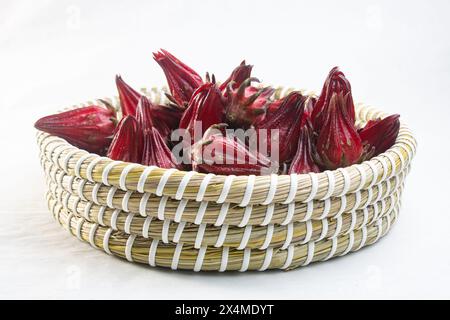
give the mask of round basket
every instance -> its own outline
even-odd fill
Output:
[[[157,266],[198,271],[237,271],[279,269],[290,269],[344,255],[376,242],[387,233],[398,216],[403,185],[416,149],[416,141],[407,127],[402,123],[395,145],[384,153],[360,164],[321,173],[257,176],[225,176],[150,167],[108,159],[74,147],[62,139],[39,131],[37,136],[41,162],[48,184],[47,200],[49,208],[56,220],[73,235],[99,249],[127,260]],[[359,103],[356,107],[357,121],[363,123],[386,114]],[[164,103],[164,89],[142,90],[154,103]],[[293,90],[278,88],[275,94],[277,99]],[[120,110],[118,98],[106,99]],[[88,101],[73,108],[97,103],[97,101]]]

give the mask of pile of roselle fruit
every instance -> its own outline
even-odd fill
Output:
[[[165,50],[153,54],[154,58],[163,70],[168,82],[167,104],[156,105],[117,76],[116,81],[121,107],[120,122],[115,110],[108,102],[101,100],[98,105],[92,105],[45,117],[36,122],[35,128],[65,139],[75,146],[100,155],[105,155],[112,159],[162,167],[218,174],[259,175],[274,173],[305,173],[336,169],[364,161],[385,151],[394,144],[399,130],[399,115],[392,115],[383,119],[372,120],[359,129],[355,124],[355,113],[350,83],[337,67],[333,68],[328,75],[318,98],[303,95],[296,90],[279,99],[274,98],[274,88],[258,85],[259,80],[251,76],[252,67],[243,61],[223,83],[216,82],[215,77],[207,74],[204,80],[192,69]],[[232,134],[233,129],[248,132],[243,138]]]

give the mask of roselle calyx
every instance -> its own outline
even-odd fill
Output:
[[[174,101],[176,101],[179,106],[186,106],[191,98],[195,90],[203,84],[201,77],[191,68],[167,51],[162,48],[160,51],[153,54],[154,59],[160,66],[162,68],[167,80],[170,91]]]
[[[116,84],[119,95],[120,103],[123,117],[130,115],[135,116],[136,112],[137,105],[141,96],[141,94],[125,82],[120,75],[116,75]]]
[[[271,113],[266,115],[262,120],[254,124],[254,126],[258,134],[265,134],[267,142],[268,149],[272,151],[272,145],[275,141],[278,145],[278,155],[280,163],[290,161],[296,153],[301,126],[301,122],[304,111],[304,104],[307,98],[299,92],[295,91],[284,97],[279,107]],[[278,130],[278,138],[275,134],[274,130]],[[275,155],[271,154],[272,158]]]
[[[135,117],[131,116],[127,116],[120,121],[107,154],[108,157],[114,160],[129,162],[140,163],[142,158],[143,142],[143,134],[139,124]]]
[[[342,71],[340,71],[338,67],[334,67],[329,73],[323,86],[321,93],[316,102],[311,114],[312,121],[315,132],[320,132],[326,117],[329,112],[328,109],[333,94],[337,94],[340,93],[344,96],[348,96],[347,111],[348,116],[350,121],[353,123],[355,122],[355,114],[352,96],[351,93],[351,86],[349,82],[346,78]]]
[[[348,114],[349,105],[352,104],[350,93],[348,93],[344,96],[342,92],[332,94],[327,111],[326,116],[318,137],[316,146],[320,164],[323,168],[333,170],[341,167],[345,167],[351,165],[360,161],[362,156],[363,146],[353,121],[352,116]]]
[[[92,106],[83,107],[44,117],[38,120],[34,125],[37,129],[62,138],[71,144],[87,151],[101,155],[104,155],[112,139],[117,122],[115,109],[106,104],[106,108],[101,106],[91,105]]]
[[[231,89],[235,90],[236,89],[247,79],[251,77],[251,73],[253,66],[251,65],[247,65],[245,61],[244,59],[239,66],[234,69],[228,79],[220,85],[220,89],[225,95],[227,86],[231,83]]]
[[[297,150],[295,155],[289,168],[288,174],[295,173],[300,174],[312,172],[320,172],[319,166],[314,162],[317,157],[315,147],[314,135],[312,125],[308,119],[302,127],[301,127]]]
[[[194,144],[192,151],[192,157],[193,169],[200,172],[227,175],[265,175],[278,172],[278,163],[259,153],[255,150],[251,150],[235,137],[230,137],[223,133],[222,129],[227,126],[226,124],[212,125],[205,133],[202,139]]]
[[[257,88],[250,85],[254,81],[259,82],[259,80],[255,78],[247,78],[237,89],[233,89],[234,82],[230,82],[226,88],[225,98],[226,96],[226,120],[232,125],[237,128],[242,128],[246,129],[263,115],[264,115],[266,105],[270,103],[270,98],[274,91],[271,87]]]
[[[384,152],[392,146],[395,142],[399,132],[400,125],[399,116],[401,115],[395,114],[387,117],[383,119],[379,119],[373,120],[368,121],[364,128],[359,130],[359,135],[361,139],[363,144],[366,148],[367,155],[366,159]]]
[[[218,86],[214,83],[209,82],[204,84],[199,88],[195,92],[189,103],[187,108],[180,121],[179,128],[188,130],[191,137],[191,144],[195,143],[195,131],[194,133],[195,126],[201,125],[201,132],[197,133],[201,138],[206,130],[211,126],[223,122],[225,106],[222,95]]]
[[[144,165],[151,166],[149,165],[157,166],[161,168],[182,168],[177,162],[174,156],[169,148],[166,144],[164,139],[156,128],[152,128],[144,133],[144,141],[142,159],[141,163]]]

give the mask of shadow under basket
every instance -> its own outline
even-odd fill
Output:
[[[37,135],[41,162],[48,184],[47,200],[49,208],[56,221],[73,235],[95,248],[131,261],[161,267],[199,271],[239,271],[277,269],[291,269],[347,254],[372,244],[388,233],[399,214],[401,193],[417,144],[410,130],[402,122],[396,142],[389,150],[363,163],[320,173],[259,176],[224,176],[160,168],[116,161],[78,149],[63,139],[39,131]],[[387,114],[360,104],[355,107],[359,124]],[[154,89],[142,91],[155,103],[164,103],[163,89]],[[276,91],[276,99],[292,90],[280,88]],[[118,98],[105,98],[119,109]],[[76,106],[80,107],[98,103],[95,99]]]

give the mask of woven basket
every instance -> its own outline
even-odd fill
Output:
[[[125,258],[129,261],[176,269],[211,271],[290,269],[343,255],[374,243],[387,233],[398,215],[403,184],[416,150],[416,141],[407,127],[402,123],[396,144],[383,154],[357,165],[320,173],[260,176],[224,176],[157,168],[116,161],[80,150],[60,138],[41,132],[37,136],[41,161],[48,183],[47,202],[51,212],[57,221],[73,235],[110,254]],[[387,114],[359,104],[356,108],[357,122],[362,123]],[[163,90],[154,89],[142,91],[155,103],[164,103]],[[278,88],[275,94],[277,99],[293,90]],[[116,97],[108,100],[120,110]],[[85,106],[97,102],[90,101],[73,107]]]

